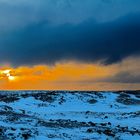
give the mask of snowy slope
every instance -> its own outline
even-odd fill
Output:
[[[0,139],[13,140],[13,139],[20,140],[24,139],[35,140],[45,140],[50,139],[61,140],[83,140],[89,140],[93,139],[102,140],[106,139],[127,140],[140,140],[140,91],[127,91],[109,92],[71,91],[1,91],[0,94]]]

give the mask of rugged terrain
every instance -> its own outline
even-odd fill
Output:
[[[47,140],[51,139],[58,140],[111,140],[113,139],[118,140],[140,140],[140,91],[129,91],[105,92],[83,91],[0,91],[0,140]]]

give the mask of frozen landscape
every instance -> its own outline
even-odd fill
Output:
[[[0,140],[47,140],[51,139],[58,140],[112,140],[140,140],[140,91],[123,91],[105,92],[83,91],[0,91]]]

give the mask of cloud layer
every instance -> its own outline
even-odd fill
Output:
[[[104,64],[110,64],[119,62],[127,57],[132,56],[139,55],[140,51],[140,19],[139,0],[134,1],[130,0],[119,0],[115,2],[112,0],[86,0],[88,1],[80,0],[59,0],[61,1],[53,0],[43,0],[39,2],[35,2],[31,1],[23,0],[20,2],[16,0],[12,1],[7,0],[5,1],[1,0],[0,11],[0,28],[1,31],[0,36],[0,63],[9,63],[14,66],[25,65],[48,64],[54,64],[61,61],[72,60],[83,62],[100,62]]]
[[[12,0],[0,0],[0,30],[4,30],[22,27],[32,23],[35,23],[46,20],[50,22],[48,23],[55,24],[75,23],[77,24],[91,18],[95,19],[98,22],[105,22],[113,20],[131,13],[135,13],[140,12],[140,7],[139,9],[140,1],[138,0],[134,0],[136,1],[130,0],[116,0],[118,1],[110,0],[42,0],[38,1],[30,0],[19,0],[21,1],[16,0],[10,1]]]
[[[85,62],[94,62],[101,61],[105,64],[110,64],[118,62],[125,58],[129,56],[135,55],[139,55],[140,51],[140,15],[138,14],[130,15],[120,18],[114,21],[104,23],[100,23],[100,24],[93,20],[89,20],[77,25],[69,24],[65,24],[57,26],[53,26],[46,22],[42,22],[38,24],[32,24],[26,27],[11,33],[3,35],[1,39],[0,56],[0,61],[1,63],[5,62],[9,62],[15,65],[23,65],[46,64],[53,64],[60,61],[69,60],[75,60]]]

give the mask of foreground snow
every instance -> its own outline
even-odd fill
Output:
[[[89,140],[93,139],[98,140],[103,139],[130,140],[140,140],[140,91],[112,92],[95,92],[57,91],[1,91],[0,94],[0,139],[12,140],[14,139],[19,140],[23,139],[36,140],[45,140],[49,139],[62,140],[68,139],[75,140]]]

